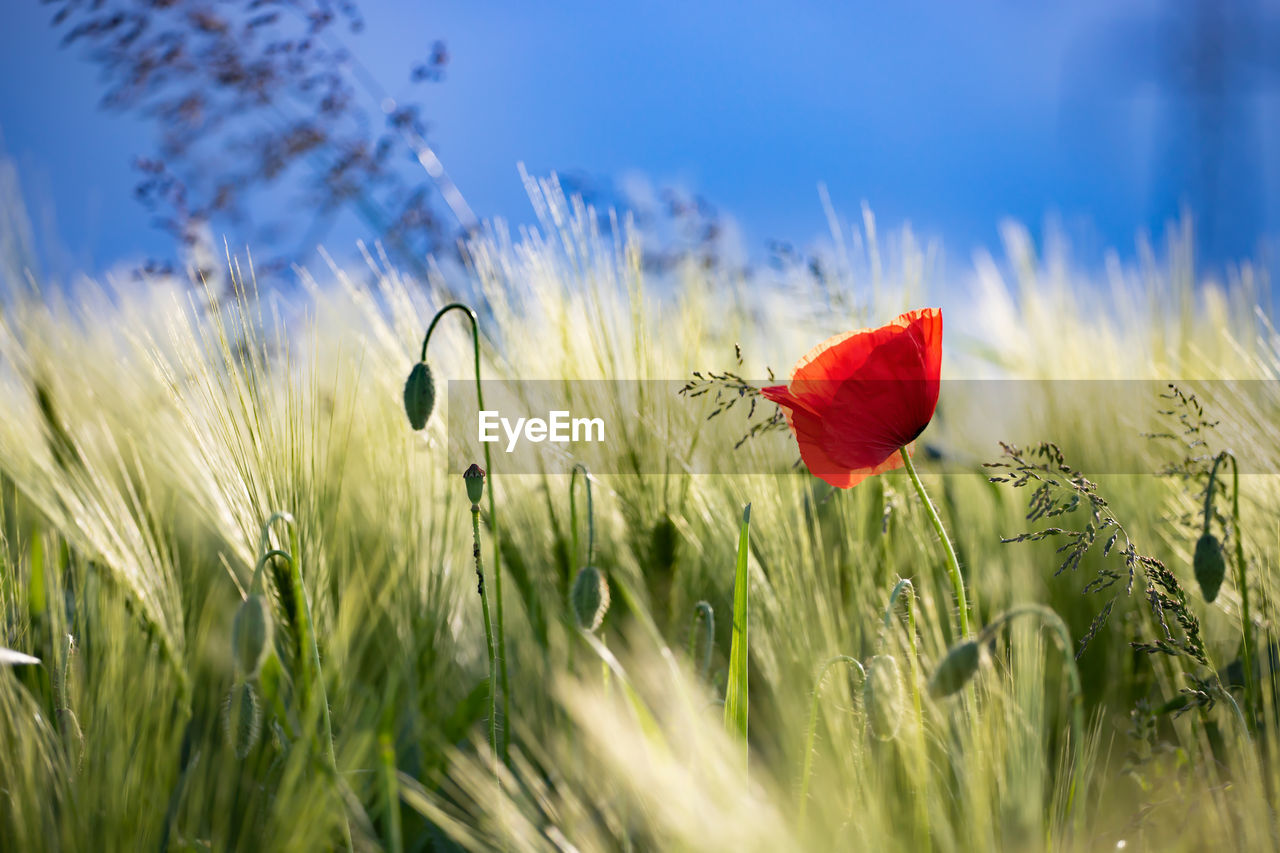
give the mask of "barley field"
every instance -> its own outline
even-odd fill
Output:
[[[0,826],[5,850],[1126,850],[1273,849],[1280,840],[1280,769],[1272,630],[1280,553],[1280,346],[1265,280],[1246,265],[1219,281],[1199,277],[1185,232],[1145,249],[1140,263],[1082,270],[1066,249],[1042,251],[1010,224],[1000,258],[947,259],[906,232],[877,235],[871,215],[834,225],[829,269],[779,268],[770,283],[690,263],[651,277],[625,221],[612,231],[550,181],[528,181],[542,226],[513,233],[494,225],[466,246],[466,271],[411,281],[370,247],[366,269],[315,268],[287,295],[256,279],[248,254],[229,253],[218,281],[80,282],[72,292],[10,292],[0,309],[0,534]],[[838,490],[806,472],[775,406],[754,391],[821,340],[928,305],[946,314],[942,399],[913,456],[923,493],[900,468]],[[460,457],[454,415],[478,362],[487,381],[558,383],[566,409],[603,419],[614,441],[545,469],[507,463],[501,444]],[[405,386],[436,311],[457,300],[476,310],[480,361],[463,310],[443,314],[427,351],[435,393]],[[673,391],[660,399],[609,393],[626,382]],[[950,541],[968,600],[961,611],[945,542]]]

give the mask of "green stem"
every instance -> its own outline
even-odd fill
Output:
[[[917,771],[921,786],[925,789],[916,792],[917,820],[920,824],[922,841],[927,848],[931,839],[931,832],[927,804],[928,775],[924,723],[920,685],[921,681],[916,634],[916,597],[913,583],[908,579],[902,578],[895,584],[885,610],[883,628],[879,641],[882,651],[888,632],[891,628],[894,610],[898,599],[905,592],[905,601],[911,673],[911,688],[919,742]]]
[[[289,513],[276,513],[263,525],[262,534],[263,549],[269,540],[270,527],[277,521],[283,521],[289,528],[289,552],[267,552],[255,570],[255,584],[267,559],[273,556],[282,556],[286,558],[290,569],[291,583],[299,600],[297,606],[301,619],[299,627],[311,657],[305,660],[304,681],[315,686],[318,691],[318,702],[320,709],[322,743],[329,769],[333,774],[335,783],[341,792],[342,780],[338,768],[326,689],[311,611],[303,581],[297,523]],[[345,803],[342,803],[342,826],[347,850],[355,850]]]
[[[836,655],[826,661],[820,671],[815,683],[806,733],[805,748],[800,784],[798,808],[800,827],[804,825],[807,813],[809,784],[812,771],[812,759],[816,734],[817,720],[820,709],[821,690],[828,671],[836,664],[845,663],[856,668],[864,680],[866,676],[863,666],[857,659],[846,655]]]
[[[493,755],[498,758],[497,713],[496,699],[497,691],[496,660],[494,640],[490,617],[490,610],[484,580],[479,518],[480,508],[478,504],[472,504],[471,509],[473,524],[473,556],[475,560],[478,592],[481,598],[484,625],[489,663],[490,708],[489,719],[489,741]]]
[[[1079,789],[1083,780],[1083,742],[1084,732],[1083,699],[1080,675],[1074,656],[1070,631],[1059,615],[1052,608],[1037,604],[1023,604],[1004,612],[982,630],[977,640],[980,646],[990,642],[1002,625],[1021,615],[1037,615],[1045,625],[1052,629],[1066,667],[1072,712],[1071,723],[1071,737],[1073,753],[1070,785],[1068,790],[1067,811],[1073,816],[1078,840],[1083,828],[1083,811],[1076,807],[1076,800],[1081,793]]]
[[[1254,665],[1256,659],[1243,542],[1243,531],[1240,519],[1240,490],[1238,460],[1230,451],[1222,451],[1218,456],[1211,471],[1206,504],[1206,533],[1208,528],[1210,509],[1208,501],[1211,496],[1218,464],[1225,459],[1230,460],[1232,467],[1232,516],[1235,560],[1237,576],[1236,580],[1241,600],[1241,614],[1243,647],[1242,656],[1245,686],[1245,698],[1251,730],[1259,706],[1258,687]]]
[[[502,760],[507,763],[509,743],[509,673],[507,664],[503,608],[502,578],[499,531],[495,507],[495,485],[489,443],[485,442],[483,448],[486,473],[489,479],[487,492],[496,606],[496,653],[502,697]],[[433,318],[423,339],[420,360],[425,362],[429,341],[440,319],[451,310],[462,311],[470,322],[472,334],[477,405],[480,410],[484,410],[481,376],[481,356],[477,314],[468,306],[457,301],[443,306]]]
[[[592,565],[594,553],[594,541],[595,537],[593,500],[590,471],[581,463],[577,463],[572,467],[570,486],[570,506],[573,554],[570,563],[570,574],[569,583],[571,587],[576,574],[576,562],[579,546],[575,492],[575,487],[579,473],[581,473],[586,492],[588,539],[585,565]]]
[[[594,542],[594,513],[590,474],[589,470],[581,463],[576,463],[571,470],[569,490],[571,545],[563,602],[568,602],[579,570],[584,565],[592,565]],[[588,543],[585,563],[579,564],[580,543],[578,528],[578,517],[576,495],[576,484],[580,473],[585,485],[587,500]],[[576,622],[571,606],[564,610],[566,624],[570,630],[570,637],[576,632]],[[572,671],[574,643],[571,641],[568,646],[567,655],[567,666]]]
[[[247,594],[252,595],[261,588],[263,571],[267,563],[271,560],[278,557],[282,558],[288,561],[292,559],[292,555],[286,551],[278,549],[271,549],[263,552],[256,565]]]
[[[923,719],[922,702],[919,687],[920,679],[916,633],[916,611],[914,586],[910,580],[905,578],[899,580],[892,591],[884,615],[883,629],[879,641],[882,651],[887,632],[891,629],[893,612],[897,601],[905,590],[905,605],[907,617],[908,640],[911,662],[911,672],[914,709],[918,724],[923,728]]]
[[[969,635],[969,613],[963,578],[956,553],[939,515],[928,495],[916,471],[906,447],[901,447],[899,451],[906,470],[927,511],[935,530],[941,541],[946,555],[948,569],[959,611],[959,627],[960,639],[966,639]]]
[[[384,731],[379,734],[379,749],[383,774],[384,807],[386,811],[385,819],[389,836],[388,847],[390,853],[402,853],[404,847],[400,811],[398,778],[396,772],[395,750],[393,738],[389,731]]]

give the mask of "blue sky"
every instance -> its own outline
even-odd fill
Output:
[[[393,93],[424,92],[433,145],[476,212],[524,223],[533,217],[515,170],[521,160],[534,175],[575,171],[610,181],[637,174],[699,192],[740,223],[752,251],[775,237],[802,245],[826,231],[816,185],[825,182],[839,211],[853,217],[864,199],[886,225],[907,221],[963,258],[975,245],[995,246],[999,220],[1013,216],[1038,230],[1048,218],[1058,219],[1086,257],[1108,245],[1128,251],[1139,228],[1158,233],[1185,201],[1209,224],[1201,246],[1210,262],[1253,254],[1260,238],[1280,231],[1280,75],[1253,48],[1276,19],[1279,4],[1239,1],[1220,20],[1226,44],[1219,96],[1206,112],[1205,95],[1185,94],[1204,53],[1194,53],[1198,2],[1151,3],[1127,0],[1032,3],[992,0],[964,3],[563,2],[551,4],[363,0],[368,29],[349,45]],[[38,0],[11,0],[0,35],[0,130],[4,147],[17,164],[38,231],[62,247],[54,272],[99,271],[121,261],[166,252],[166,241],[133,198],[131,159],[148,148],[150,128],[130,117],[102,113],[96,70],[72,51],[62,50]],[[447,41],[451,58],[445,83],[411,91],[406,70],[438,37]],[[362,234],[344,227],[326,241],[339,256]]]

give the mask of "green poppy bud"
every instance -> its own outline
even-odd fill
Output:
[[[610,603],[609,587],[603,574],[593,566],[585,566],[579,571],[571,591],[571,605],[579,627],[584,631],[595,632],[601,625]]]
[[[249,679],[257,676],[267,656],[272,641],[273,625],[266,600],[262,595],[252,594],[242,602],[234,617],[232,635],[232,645],[237,675],[240,679]]]
[[[863,703],[869,726],[873,734],[882,741],[892,740],[897,735],[904,713],[905,702],[903,682],[896,659],[889,655],[877,655],[868,660],[863,687]]]
[[[484,484],[486,472],[476,464],[472,463],[464,472],[463,477],[466,485],[467,495],[473,506],[478,506],[483,496]]]
[[[969,639],[952,647],[934,673],[929,684],[929,693],[936,698],[942,698],[953,694],[965,686],[976,673],[979,665],[979,644]]]
[[[435,386],[431,369],[425,361],[415,364],[405,384],[403,393],[405,410],[413,430],[421,430],[425,427],[433,410],[435,399]]]
[[[237,758],[244,759],[257,744],[261,731],[262,715],[260,705],[253,686],[251,682],[240,682],[233,687],[223,704],[222,712],[224,733]]]
[[[1197,542],[1193,561],[1194,573],[1206,601],[1211,602],[1216,599],[1225,575],[1225,560],[1221,546],[1216,537],[1210,533],[1204,533]]]
[[[677,551],[680,539],[680,534],[675,524],[670,517],[664,515],[650,530],[650,560],[652,569],[669,575],[676,561]]]

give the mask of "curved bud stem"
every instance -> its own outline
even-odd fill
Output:
[[[508,758],[509,736],[509,676],[506,653],[503,608],[502,578],[499,530],[495,507],[495,486],[489,445],[486,441],[483,449],[486,471],[490,478],[487,491],[494,583],[496,634],[496,653],[502,699],[502,756],[505,764]],[[459,301],[444,306],[436,312],[423,339],[420,360],[425,362],[430,339],[438,323],[446,313],[457,310],[463,312],[469,321],[472,334],[477,405],[479,410],[484,410],[481,376],[481,356],[478,319],[474,310]]]
[[[292,556],[289,552],[278,549],[272,549],[264,552],[257,562],[248,590],[247,595],[252,595],[259,591],[262,583],[261,578],[264,569],[267,563],[274,558],[282,558],[290,562],[292,561]]]
[[[572,468],[569,490],[570,504],[570,518],[573,552],[570,564],[570,585],[576,575],[578,565],[574,563],[579,553],[579,546],[575,486],[580,473],[585,486],[587,503],[587,518],[588,538],[585,565],[593,565],[595,531],[594,526],[594,513],[591,480],[591,475],[585,464],[577,463]]]
[[[1236,566],[1236,580],[1241,601],[1242,654],[1248,727],[1251,731],[1259,706],[1257,675],[1254,670],[1257,657],[1254,642],[1246,568],[1242,537],[1243,533],[1240,517],[1240,489],[1238,460],[1230,450],[1223,450],[1215,459],[1206,495],[1205,532],[1208,531],[1211,497],[1213,493],[1214,479],[1219,463],[1228,459],[1232,467],[1232,536],[1234,540],[1234,555]]]
[[[914,706],[918,725],[923,726],[923,713],[919,686],[920,679],[916,633],[916,600],[914,586],[910,580],[904,578],[899,580],[892,591],[885,611],[883,626],[878,642],[879,649],[883,652],[887,633],[891,629],[894,610],[899,597],[905,593],[905,607],[907,615],[907,627],[911,666],[911,681]]]
[[[865,681],[866,673],[861,663],[855,658],[845,655],[835,655],[824,662],[815,682],[806,732],[805,749],[800,784],[798,807],[799,822],[802,827],[807,816],[808,793],[812,767],[812,759],[822,688],[828,671],[834,666],[841,663],[848,664],[857,670],[861,678]]]
[[[253,583],[257,583],[262,570],[268,560],[275,557],[283,557],[289,566],[291,583],[296,599],[295,606],[298,612],[297,630],[309,656],[302,659],[302,683],[314,686],[318,693],[322,743],[329,769],[339,790],[340,801],[343,781],[338,768],[326,689],[311,611],[304,584],[300,563],[300,547],[297,521],[288,512],[276,512],[263,524],[261,542],[263,551],[268,543],[271,528],[278,520],[288,526],[289,551],[267,550],[258,561]],[[347,850],[355,850],[345,803],[342,803],[342,826]],[[303,691],[304,701],[309,704],[307,691]]]
[[[1215,457],[1209,475],[1208,482],[1205,492],[1203,511],[1203,524],[1202,533],[1209,533],[1213,514],[1213,501],[1215,494],[1216,481],[1218,469],[1221,463],[1231,455],[1224,450]],[[1231,457],[1233,462],[1235,457]]]
[[[1040,604],[1024,604],[1012,608],[1001,614],[983,629],[978,638],[979,645],[983,646],[990,642],[1003,625],[1020,616],[1027,615],[1037,616],[1043,624],[1051,629],[1062,655],[1067,675],[1071,706],[1071,736],[1073,754],[1070,786],[1068,790],[1067,811],[1073,815],[1077,834],[1082,828],[1083,811],[1076,807],[1076,801],[1084,796],[1080,788],[1083,781],[1083,743],[1084,729],[1083,700],[1080,676],[1073,651],[1072,639],[1067,625],[1053,609]]]
[[[268,551],[270,543],[270,531],[277,522],[282,522],[288,526],[292,526],[296,523],[292,514],[286,511],[279,511],[274,513],[263,523],[259,542],[258,553],[262,554]],[[283,554],[288,556],[287,552],[277,552]]]
[[[881,652],[883,652],[888,632],[892,628],[893,616],[899,597],[904,598],[907,617],[907,628],[910,657],[910,680],[913,708],[916,717],[918,745],[916,770],[921,790],[916,792],[916,808],[921,840],[927,846],[931,837],[925,793],[929,782],[925,744],[924,718],[920,685],[921,681],[916,633],[916,596],[913,583],[909,579],[901,578],[894,586],[885,610],[884,619],[878,642]]]

